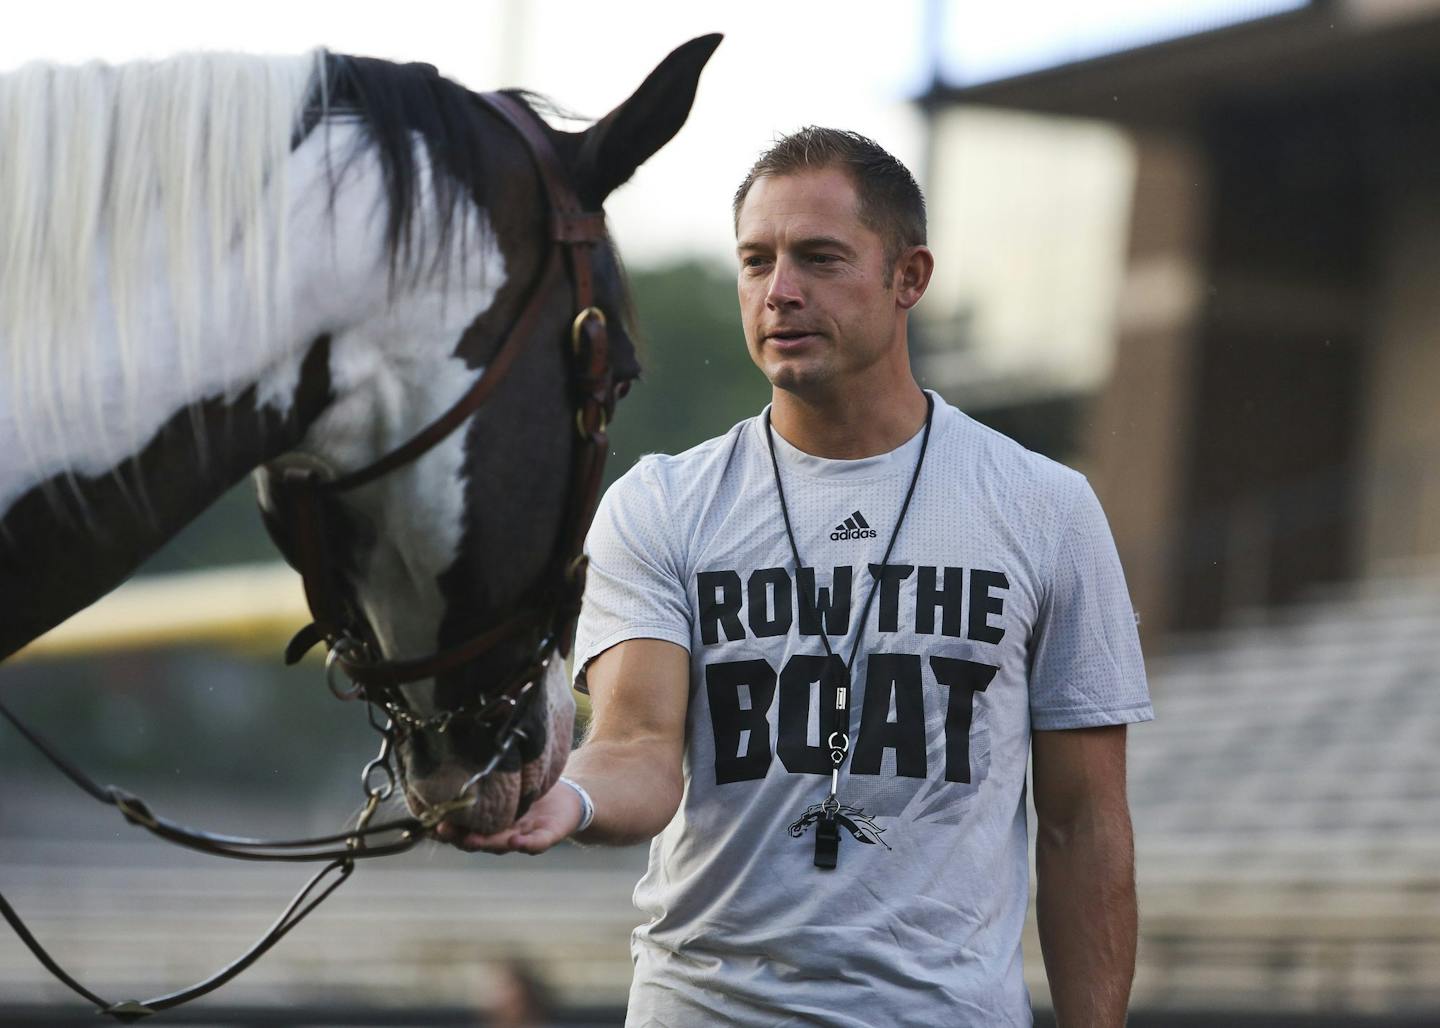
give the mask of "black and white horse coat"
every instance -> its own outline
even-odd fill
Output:
[[[270,466],[302,463],[338,476],[402,445],[472,386],[516,315],[546,253],[546,198],[520,140],[466,90],[429,67],[318,53],[294,59],[204,55],[129,66],[31,67],[0,77],[0,554],[0,660],[106,592],[233,483],[254,470],[262,508],[270,503]],[[481,412],[418,460],[350,494],[327,511],[341,582],[388,659],[434,652],[499,620],[533,591],[562,523],[573,434],[563,355],[569,297],[558,292],[531,345]],[[677,49],[621,107],[582,133],[548,130],[582,201],[594,210],[684,123],[701,69],[719,40],[708,36]],[[522,742],[483,786],[468,827],[487,832],[505,826],[555,781],[568,752],[574,704],[560,662],[552,660],[541,699],[528,709]],[[442,736],[417,734],[401,751],[412,807],[447,801],[488,757],[484,735],[460,729]],[[407,688],[407,700],[420,712],[457,708],[526,657],[505,646],[464,668]],[[616,376],[637,375],[620,266],[608,249],[595,257],[597,301],[608,316]]]

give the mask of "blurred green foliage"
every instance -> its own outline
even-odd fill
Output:
[[[726,431],[736,422],[757,412],[769,401],[770,387],[748,357],[738,310],[734,272],[711,265],[686,262],[665,268],[632,273],[631,281],[640,330],[639,348],[644,372],[618,409],[612,433],[612,456],[607,468],[607,480],[614,481],[647,452],[679,452]]]

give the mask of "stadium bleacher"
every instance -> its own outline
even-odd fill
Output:
[[[1347,585],[1215,633],[1180,640],[1150,666],[1158,720],[1130,731],[1130,776],[1142,913],[1142,937],[1134,1006],[1147,1011],[1346,1011],[1399,1014],[1440,1008],[1440,570],[1433,566]],[[517,956],[537,966],[564,1005],[622,1005],[629,978],[630,893],[644,861],[643,849],[611,851],[566,848],[539,860],[470,858],[442,849],[366,868],[305,925],[216,998],[227,1005],[484,1007],[498,965]],[[266,926],[304,877],[302,869],[226,864],[162,847],[108,818],[97,819],[57,782],[12,787],[0,812],[0,885],[63,962],[105,992],[129,994],[175,988],[233,958]],[[0,944],[0,994],[8,1003],[75,1005],[13,938]],[[1033,922],[1027,933],[1027,974],[1038,1003],[1047,999]],[[264,816],[230,808],[236,824]]]

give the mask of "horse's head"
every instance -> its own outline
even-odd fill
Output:
[[[317,626],[305,641],[328,641],[338,676],[392,717],[406,797],[416,812],[465,797],[476,801],[451,819],[485,833],[506,826],[555,782],[570,749],[574,706],[562,657],[583,582],[583,562],[575,561],[593,506],[609,404],[639,370],[626,327],[627,302],[622,273],[598,215],[605,198],[684,124],[701,70],[720,39],[710,35],[680,46],[617,109],[582,133],[551,130],[513,93],[493,102],[447,82],[425,67],[331,58],[329,104],[295,152],[330,177],[326,247],[334,254],[390,254],[361,264],[368,281],[349,285],[366,313],[330,327],[325,337],[331,400],[297,449],[257,473],[262,510],[287,556],[305,575]],[[378,200],[389,221],[371,216]]]

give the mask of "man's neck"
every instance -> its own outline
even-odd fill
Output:
[[[793,446],[810,455],[830,459],[858,459],[885,453],[897,448],[915,435],[924,424],[927,411],[927,397],[912,378],[908,378],[891,390],[871,391],[862,396],[835,394],[804,396],[777,388],[773,390],[771,420],[774,430]]]

